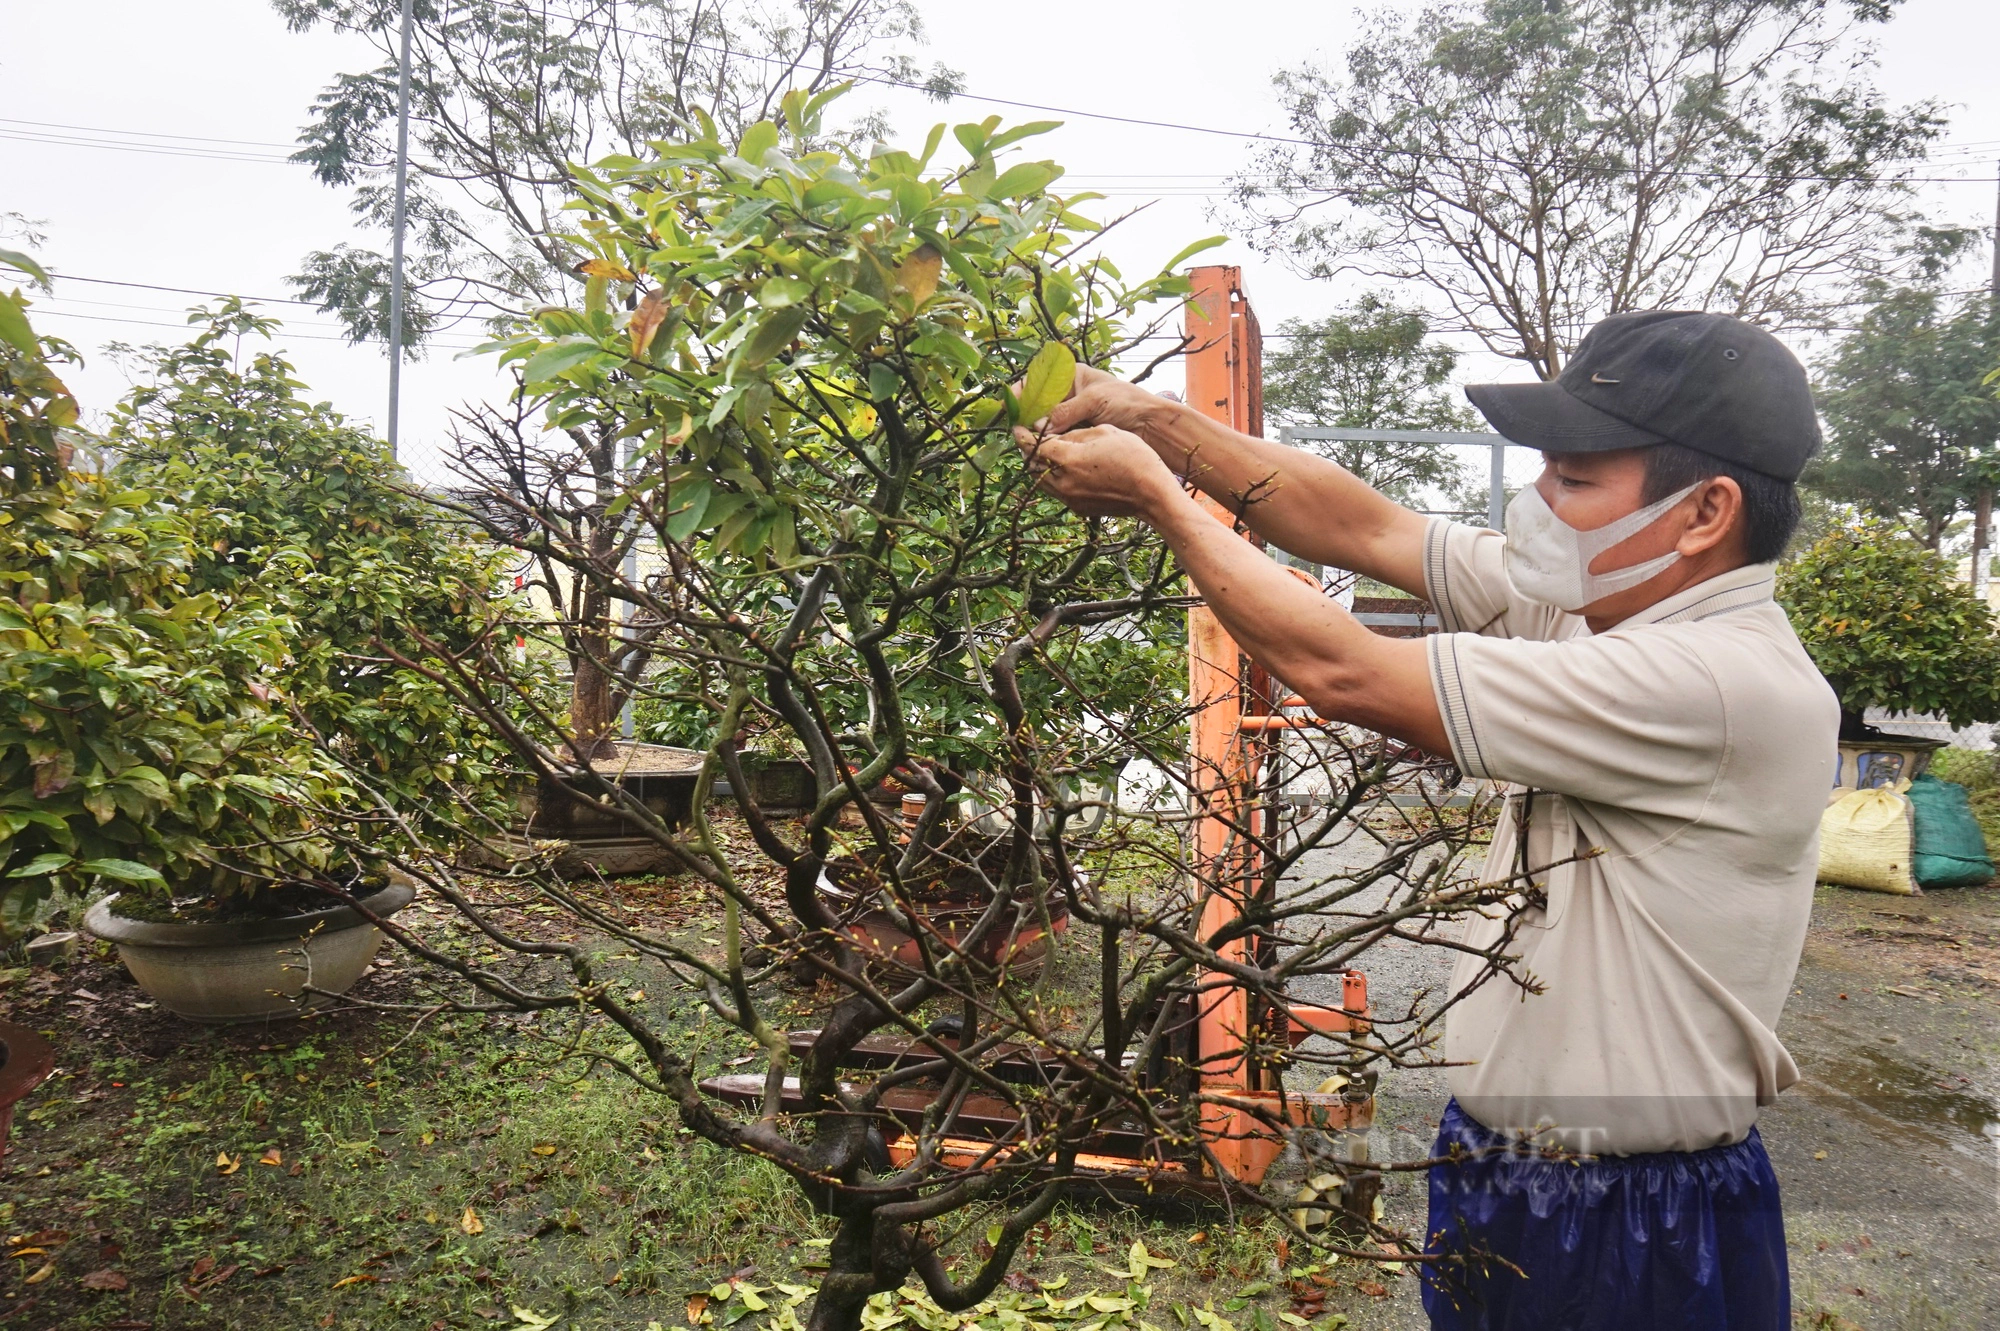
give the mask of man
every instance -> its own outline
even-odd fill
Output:
[[[1467,394],[1503,435],[1544,452],[1544,472],[1508,506],[1505,537],[1408,512],[1326,460],[1245,436],[1103,373],[1082,370],[1075,393],[1021,441],[1044,486],[1082,514],[1137,516],[1158,530],[1241,647],[1329,719],[1354,723],[1453,757],[1467,776],[1503,782],[1508,802],[1487,860],[1486,879],[1522,885],[1515,909],[1470,921],[1470,940],[1489,944],[1516,930],[1508,949],[1541,989],[1491,980],[1447,1013],[1451,1091],[1435,1153],[1462,1159],[1430,1172],[1432,1242],[1475,1259],[1423,1291],[1434,1327],[1488,1331],[1781,1331],[1790,1326],[1788,1276],[1776,1182],[1754,1127],[1756,1112],[1798,1078],[1774,1031],[1800,955],[1813,893],[1818,818],[1831,787],[1839,708],[1772,599],[1773,567],[1798,521],[1794,481],[1820,438],[1803,368],[1768,332],[1702,312],[1614,315],[1591,331],[1557,382],[1473,387]],[[1278,548],[1385,582],[1434,603],[1444,632],[1422,641],[1378,637],[1233,533],[1186,492],[1184,481],[1220,502]],[[1459,963],[1458,988],[1479,973],[1470,956]]]

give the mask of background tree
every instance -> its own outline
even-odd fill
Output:
[[[443,322],[568,301],[558,213],[568,198],[567,166],[616,154],[645,154],[648,141],[677,136],[697,109],[731,134],[772,114],[787,89],[819,90],[855,76],[924,84],[943,97],[957,87],[958,75],[939,66],[925,74],[907,52],[924,41],[921,20],[907,0],[459,0],[416,0],[411,52],[411,154],[405,343],[412,346]],[[318,99],[296,155],[327,185],[354,189],[353,211],[369,229],[386,234],[392,223],[400,0],[271,0],[294,31],[323,25],[362,36],[382,57],[377,68],[341,75]],[[351,339],[387,341],[389,272],[386,254],[351,244],[309,254],[294,286],[345,321]],[[866,118],[848,131],[864,135],[877,127]]]
[[[1953,262],[1974,246],[1974,234],[1954,231],[1919,232],[1914,277],[1901,282],[1871,281],[1862,288],[1867,305],[1855,330],[1840,337],[1820,366],[1815,394],[1827,427],[1827,445],[1803,478],[1806,485],[1879,518],[1900,523],[1934,552],[1939,549],[1949,526],[1983,486],[1991,487],[2000,432],[2000,406],[1983,380],[2000,360],[2000,328],[1989,292],[1947,290],[1962,269]]]
[[[1264,246],[1310,274],[1351,273],[1423,286],[1450,316],[1441,329],[1474,333],[1491,350],[1552,378],[1589,325],[1622,310],[1680,307],[1726,312],[1772,325],[1825,325],[1828,282],[1869,273],[1907,208],[1906,178],[1944,122],[1937,106],[1889,107],[1867,80],[1867,53],[1850,39],[1855,25],[1887,19],[1895,0],[1491,0],[1379,12],[1347,55],[1344,73],[1306,64],[1275,78],[1301,146],[1271,147],[1236,191]]]
[[[1863,736],[1868,707],[1942,715],[1955,726],[2000,720],[2000,640],[1991,611],[1954,577],[1952,568],[1938,555],[1886,524],[1874,523],[1838,529],[1780,565],[1778,591],[1801,641],[1841,701],[1843,737]]]
[[[1373,292],[1362,296],[1352,308],[1316,321],[1289,319],[1280,324],[1264,361],[1264,407],[1275,424],[1375,430],[1465,431],[1481,428],[1450,382],[1459,355],[1451,346],[1428,339],[1428,321],[1421,311],[1398,307]],[[1442,493],[1455,499],[1471,480],[1449,445],[1315,440],[1306,444],[1401,503],[1413,503],[1424,495]]]
[[[1192,1005],[1229,983],[1267,1014],[1293,983],[1329,986],[1379,937],[1426,938],[1431,924],[1513,890],[1460,877],[1461,853],[1484,819],[1380,798],[1407,775],[1382,744],[1330,730],[1273,748],[1262,771],[1276,788],[1301,765],[1321,770],[1329,809],[1272,801],[1246,814],[1194,780],[1181,757],[1186,659],[1153,655],[1154,623],[1183,617],[1180,574],[1160,542],[1130,520],[1082,521],[1040,492],[1008,428],[1061,400],[1080,360],[1102,364],[1150,330],[1137,311],[1190,290],[1171,270],[1129,284],[1094,251],[1097,226],[1050,189],[1060,168],[1000,156],[1042,126],[956,125],[959,165],[943,166],[943,125],[915,152],[823,147],[818,102],[796,92],[733,143],[709,133],[577,173],[580,206],[566,256],[592,276],[582,303],[544,311],[502,350],[549,427],[633,445],[606,510],[642,526],[653,558],[633,574],[557,524],[524,523],[516,547],[565,566],[650,623],[668,689],[701,709],[706,762],[685,823],[673,826],[587,763],[555,714],[519,724],[487,654],[450,654],[433,672],[540,777],[613,810],[674,855],[721,921],[706,939],[666,931],[616,902],[532,871],[484,885],[433,859],[409,867],[508,955],[502,963],[384,925],[445,977],[424,1005],[545,1012],[571,1051],[633,1075],[703,1139],[783,1168],[835,1230],[809,1323],[818,1331],[854,1331],[869,1298],[917,1277],[940,1308],[962,1312],[994,1291],[1024,1239],[1112,1134],[1202,1175],[1240,1204],[1271,1207],[1209,1149],[1217,1123],[1286,1139],[1326,1161],[1326,1140],[1295,1128],[1279,1092],[1288,1066],[1310,1086],[1338,1066],[1358,1095],[1374,1062],[1420,1059],[1430,1033],[1416,1013],[1379,1012],[1369,1035],[1293,1050],[1266,1016],[1245,1024],[1245,1076],[1270,1099],[1238,1101],[1197,1082]],[[1074,776],[1131,753],[1178,773],[1181,797],[1159,811],[1112,809],[1093,834]],[[812,797],[803,817],[779,821],[751,801],[737,746],[782,742],[806,756]],[[1062,911],[1073,921],[1080,991],[1068,998],[999,964]],[[1151,706],[1115,713],[1079,674],[1093,653],[1140,674]],[[694,1049],[668,1035],[658,995],[702,1006],[728,1036]],[[1188,809],[1232,818],[1230,848],[1211,862],[1188,836]],[[869,798],[891,777],[925,802],[907,821],[884,817]],[[955,769],[977,763],[999,776],[997,808],[965,791]],[[1311,850],[1344,839],[1358,852],[1327,874],[1301,870]],[[705,797],[726,776],[738,817],[725,824]],[[907,1056],[881,1057],[873,1035],[918,1042]],[[795,969],[819,986],[805,999],[783,986]],[[902,950],[874,941],[891,927],[912,941]]]

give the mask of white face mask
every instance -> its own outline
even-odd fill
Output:
[[[1682,559],[1676,550],[1643,563],[1599,574],[1587,571],[1595,558],[1648,526],[1697,489],[1699,482],[1598,529],[1581,531],[1564,522],[1550,508],[1535,485],[1526,486],[1510,503],[1505,514],[1504,569],[1514,591],[1526,599],[1575,613],[1602,598],[1644,582]]]

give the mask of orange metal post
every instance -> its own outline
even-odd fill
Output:
[[[1189,611],[1189,687],[1192,707],[1190,771],[1200,816],[1194,835],[1195,856],[1212,883],[1199,923],[1203,936],[1223,926],[1242,911],[1242,895],[1254,881],[1254,848],[1242,837],[1255,787],[1255,760],[1243,734],[1245,713],[1265,711],[1251,695],[1247,667],[1239,648],[1205,605]],[[1239,267],[1209,265],[1192,270],[1194,290],[1187,312],[1186,401],[1196,410],[1245,434],[1262,435],[1260,338],[1255,317],[1242,291]],[[1215,984],[1220,977],[1204,971],[1198,1009],[1197,1047],[1204,1090],[1229,1094],[1252,1090],[1256,1072],[1244,1057],[1251,1021],[1246,992],[1239,988]],[[1232,1174],[1261,1173],[1262,1143],[1249,1140],[1243,1114],[1213,1104],[1205,1109],[1211,1148]],[[1231,943],[1224,954],[1247,958],[1247,943]],[[1219,504],[1203,500],[1225,522],[1234,520]]]

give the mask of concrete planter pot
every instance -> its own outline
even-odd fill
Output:
[[[111,912],[115,895],[92,905],[85,918],[85,930],[116,945],[127,968],[151,997],[176,1014],[192,1021],[220,1024],[292,1017],[326,999],[302,993],[305,987],[340,994],[357,982],[382,943],[382,932],[351,907],[335,906],[285,917],[221,923],[164,923],[126,919]],[[415,890],[407,883],[393,882],[360,901],[377,916],[390,916],[413,900]]]
[[[4,1157],[16,1104],[49,1076],[55,1066],[53,1049],[36,1032],[11,1023],[0,1022],[0,1157]]]

